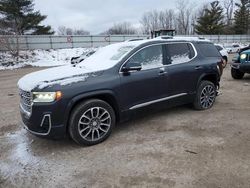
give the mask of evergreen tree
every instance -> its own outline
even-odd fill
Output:
[[[52,34],[55,32],[51,31],[51,26],[45,26],[40,24],[42,21],[46,19],[46,16],[42,15],[41,15],[39,11],[34,11],[34,5],[33,0],[0,0],[0,22],[2,26],[7,33],[14,34],[20,34],[18,35],[27,34]]]
[[[235,34],[248,34],[250,31],[250,0],[240,0],[240,3],[236,3],[237,10],[235,12],[235,19],[234,30]]]
[[[223,21],[224,18],[223,13],[223,8],[220,6],[219,1],[215,1],[211,3],[209,8],[204,8],[201,15],[197,20],[197,24],[195,26],[195,30],[197,34],[219,34],[223,33],[224,24]]]

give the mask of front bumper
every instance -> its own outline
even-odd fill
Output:
[[[244,73],[250,73],[250,63],[232,63],[231,66],[232,68],[237,69]]]
[[[34,105],[32,108],[32,112],[31,114],[27,114],[27,112],[20,107],[20,112],[22,120],[22,123],[23,127],[31,133],[38,136],[50,138],[56,138],[56,139],[65,137],[66,135],[66,125],[64,125],[64,113],[59,104],[59,106],[54,104],[55,105]]]

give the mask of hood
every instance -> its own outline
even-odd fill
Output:
[[[250,53],[250,49],[243,51],[242,53],[250,54],[248,53]]]
[[[44,70],[28,74],[20,79],[18,82],[18,87],[23,90],[27,91],[31,91],[36,88],[42,89],[56,84],[62,85],[66,85],[86,80],[86,78],[90,75],[88,74],[93,72],[93,71],[89,69],[71,66],[67,65],[68,66],[63,66]]]

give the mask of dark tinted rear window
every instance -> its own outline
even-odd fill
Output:
[[[198,45],[199,49],[204,56],[207,57],[220,57],[221,55],[215,46],[211,43],[199,43]]]

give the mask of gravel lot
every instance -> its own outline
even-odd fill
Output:
[[[126,123],[117,126],[111,137],[104,143],[91,147],[79,147],[72,141],[67,139],[59,141],[55,141],[38,138],[26,132],[21,126],[18,105],[19,100],[16,85],[17,80],[26,73],[36,71],[40,68],[27,68],[11,71],[0,71],[0,187],[99,187],[154,187],[213,188],[226,188],[249,187],[250,181],[250,75],[239,81],[231,79],[229,65],[224,72],[221,89],[222,95],[218,97],[215,106],[207,111],[195,111],[188,106],[184,106],[152,112],[145,112],[140,114],[140,118],[133,119]]]

